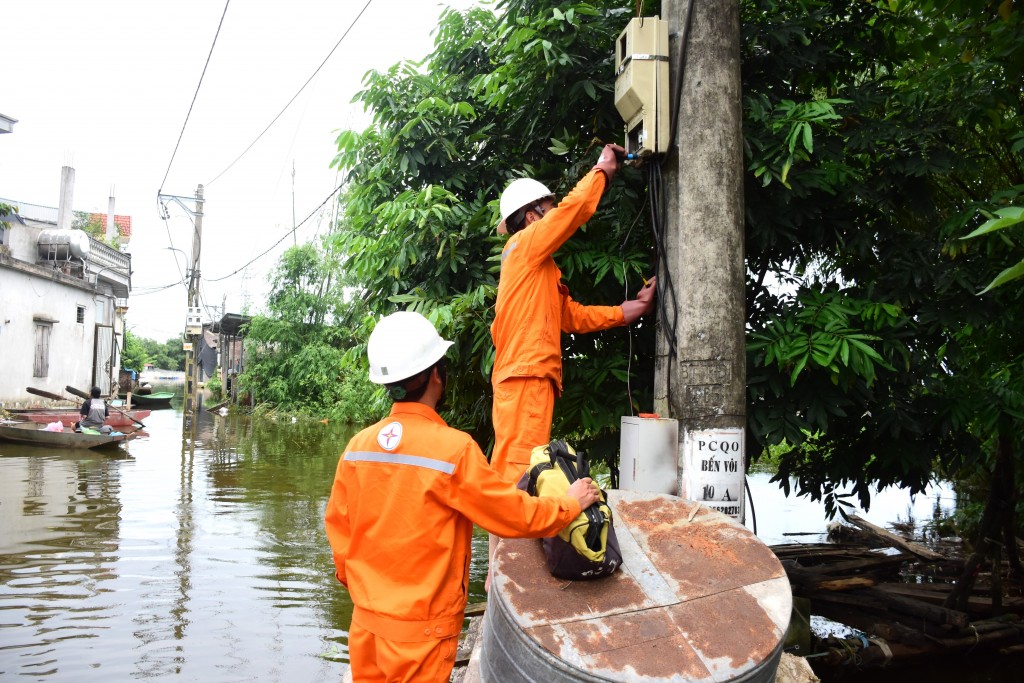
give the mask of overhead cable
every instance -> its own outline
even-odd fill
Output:
[[[145,287],[140,287],[132,291],[132,296],[143,296],[160,292],[184,284],[181,282],[175,282],[163,286]],[[136,291],[140,289],[148,291]]]
[[[313,73],[269,124],[257,136],[229,165],[210,181],[204,185],[208,187],[221,177],[237,163],[262,137],[278,120],[316,76],[344,40],[372,2],[372,0],[367,0],[364,6],[321,63]]]
[[[168,177],[190,116],[207,69],[229,5],[231,0],[226,0],[225,6],[218,26],[198,84],[173,152],[163,179],[160,184],[160,188],[158,194],[162,192],[162,188]]]
[[[323,201],[320,205],[309,214],[299,223],[282,235],[280,239],[264,251],[250,260],[245,264],[227,275],[217,278],[207,278],[205,282],[215,282],[227,279],[246,269],[250,265],[270,252],[288,237],[293,234],[312,217],[329,201],[333,198],[342,187],[344,183],[335,188]]]

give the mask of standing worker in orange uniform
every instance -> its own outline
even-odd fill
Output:
[[[633,300],[614,306],[585,306],[574,301],[561,280],[561,273],[552,256],[593,214],[603,194],[612,181],[626,152],[620,145],[608,144],[603,149],[596,165],[556,207],[554,195],[542,183],[526,177],[514,181],[503,191],[499,203],[501,219],[496,231],[510,236],[502,252],[495,318],[490,330],[497,351],[491,377],[494,395],[491,413],[496,439],[490,464],[506,478],[516,482],[528,468],[533,447],[549,443],[554,403],[562,388],[561,333],[585,333],[631,324],[653,308],[656,279],[652,277]],[[492,557],[497,538],[490,536],[490,550]]]
[[[513,181],[501,195],[499,233],[511,235],[502,252],[495,318],[490,330],[497,351],[491,377],[494,393],[492,416],[496,439],[491,464],[506,477],[516,481],[528,467],[532,448],[549,442],[554,400],[562,391],[561,332],[586,333],[631,324],[653,308],[656,279],[652,278],[639,292],[636,299],[616,306],[583,306],[572,299],[552,255],[593,215],[604,192],[613,179],[626,150],[611,143],[603,148],[597,164],[556,207],[553,194],[537,180],[526,178]]]
[[[451,343],[442,339],[428,320],[418,313],[398,312],[380,320],[367,342],[371,382],[386,385],[394,402],[390,416],[352,437],[339,461],[324,520],[339,581],[347,587],[354,606],[349,638],[351,670],[355,683],[448,682],[452,669],[467,600],[473,524],[508,537],[541,537],[555,534],[598,498],[597,486],[589,479],[578,480],[563,497],[535,498],[517,489],[489,466],[484,455],[468,434],[448,427],[435,409],[444,396],[447,374],[444,356]]]

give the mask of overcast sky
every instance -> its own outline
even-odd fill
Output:
[[[156,193],[193,197],[198,184],[206,185],[201,263],[202,297],[209,318],[219,315],[225,296],[227,312],[259,312],[268,292],[267,275],[292,237],[237,275],[224,279],[290,232],[292,226],[312,213],[339,183],[338,175],[329,166],[335,152],[335,130],[364,127],[369,120],[351,100],[369,68],[385,69],[401,59],[421,59],[432,49],[432,35],[442,6],[467,7],[473,0],[276,0],[234,0],[227,6],[218,0],[3,0],[0,13],[4,27],[0,113],[17,120],[13,133],[0,135],[0,197],[52,207],[58,204],[61,166],[75,167],[74,210],[106,213],[111,189],[116,199],[115,214],[132,216],[133,292],[129,300],[128,328],[137,335],[163,341],[184,331],[187,289],[180,284],[156,293],[152,289],[180,281],[191,251],[192,224],[183,207],[169,202],[170,221],[161,220]],[[299,244],[328,229],[333,201],[296,232]],[[282,110],[325,59],[354,21],[354,26],[309,85],[244,157],[234,162]],[[186,119],[223,13],[224,19],[187,124]]]

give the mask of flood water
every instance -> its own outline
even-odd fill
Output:
[[[182,447],[180,404],[171,410],[154,410],[145,420],[147,433],[114,452],[59,452],[0,443],[0,680],[87,682],[171,679],[195,681],[338,681],[346,669],[346,632],[352,609],[337,580],[321,523],[337,459],[352,429],[318,422],[264,421],[201,412],[194,447]],[[786,533],[824,533],[821,505],[783,496],[765,473],[750,477],[759,534],[768,543],[821,540],[822,536],[789,537]],[[955,503],[951,490],[940,486],[913,501],[900,491],[883,492],[865,517],[881,525],[913,515],[918,520],[929,519],[935,506],[949,512]],[[486,536],[477,534],[470,601],[482,601]],[[973,681],[1010,681],[994,671]],[[960,675],[945,680],[968,680]]]

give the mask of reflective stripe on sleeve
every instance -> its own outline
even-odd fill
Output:
[[[354,451],[345,453],[344,460],[352,462],[374,462],[407,465],[438,471],[450,475],[454,472],[455,464],[425,457],[395,453],[389,453],[370,451]]]

